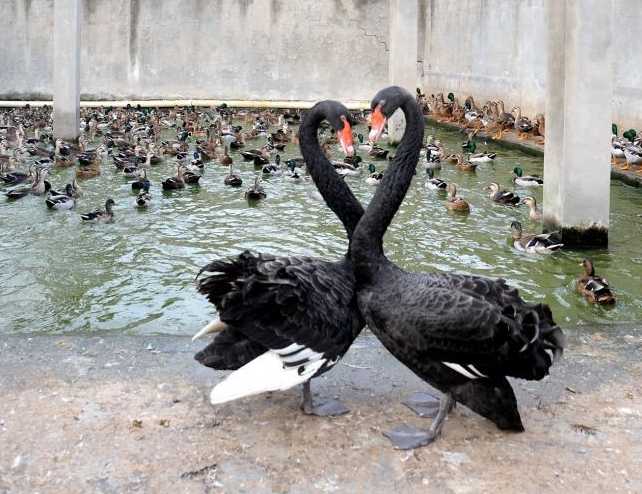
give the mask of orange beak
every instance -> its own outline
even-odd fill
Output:
[[[371,130],[369,134],[369,140],[372,142],[376,142],[381,136],[384,130],[387,118],[383,114],[381,110],[381,104],[379,104],[374,110],[371,115]]]
[[[346,117],[342,115],[341,119],[343,123],[343,128],[337,132],[339,142],[344,152],[348,156],[352,156],[354,153],[353,141],[352,130],[350,125]]]

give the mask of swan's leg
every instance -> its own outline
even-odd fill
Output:
[[[450,394],[445,394],[440,402],[438,414],[434,419],[430,429],[426,431],[410,426],[404,424],[384,434],[393,444],[398,449],[413,449],[428,445],[438,438],[441,432],[446,417],[454,405],[455,401]]]
[[[403,404],[415,412],[419,416],[433,418],[437,415],[440,405],[440,399],[437,397],[431,394],[423,392],[416,392],[411,395],[401,402]]]
[[[350,411],[344,404],[337,400],[332,399],[319,403],[316,406],[313,401],[311,392],[310,381],[306,381],[303,385],[303,401],[301,407],[304,413],[310,415],[314,415],[323,417],[330,416],[338,416],[346,414]]]

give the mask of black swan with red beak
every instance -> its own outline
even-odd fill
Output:
[[[198,277],[198,290],[216,306],[220,317],[195,334],[194,339],[209,333],[218,333],[213,342],[194,356],[201,364],[220,370],[237,370],[212,389],[211,402],[217,404],[269,391],[285,390],[303,383],[303,412],[319,415],[337,415],[349,410],[336,400],[314,405],[311,397],[309,380],[332,368],[345,353],[364,326],[364,321],[357,307],[354,290],[354,278],[349,252],[336,262],[301,256],[276,256],[246,251],[234,258],[213,261],[202,269]],[[338,102],[325,101],[315,105],[306,115],[300,129],[300,147],[309,172],[327,203],[342,222],[350,239],[364,209],[323,154],[317,138],[317,131],[322,121],[327,119],[337,133],[341,145],[348,155],[353,153],[352,136],[348,110]]]
[[[399,108],[405,113],[406,129],[392,162],[352,237],[351,252],[356,281],[358,305],[369,327],[391,353],[421,378],[444,394],[437,415],[428,432],[404,426],[386,434],[398,448],[409,449],[430,443],[439,435],[444,419],[455,402],[459,402],[495,423],[501,429],[523,431],[515,395],[506,377],[539,380],[546,376],[554,360],[563,353],[563,333],[553,320],[549,307],[542,304],[530,304],[521,299],[517,291],[503,280],[447,273],[418,273],[406,272],[387,259],[383,250],[383,236],[404,198],[416,168],[423,139],[424,121],[420,108],[411,94],[399,87],[390,87],[379,92],[372,101],[372,128],[370,139],[374,141],[381,135],[387,119]]]

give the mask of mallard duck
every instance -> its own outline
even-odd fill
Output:
[[[0,180],[6,185],[17,185],[24,182],[28,179],[33,176],[31,168],[28,173],[20,172],[13,171],[5,174],[6,175],[0,175]]]
[[[149,190],[151,184],[149,180],[147,178],[146,170],[142,169],[142,173],[139,177],[139,179],[131,184],[131,187],[133,192],[137,192],[143,189]]]
[[[426,187],[431,188],[429,189],[445,192],[448,188],[448,183],[443,180],[434,177],[434,173],[432,169],[427,169],[427,173],[429,178],[426,182]]]
[[[480,163],[489,162],[493,161],[496,157],[496,153],[475,153],[476,149],[476,143],[473,141],[469,141],[468,140],[469,144],[463,148],[470,153],[468,161],[472,163]]]
[[[431,149],[427,148],[426,153],[424,165],[426,170],[430,169],[435,170],[440,170],[442,166],[441,165],[441,160],[440,156],[433,155]]]
[[[66,184],[65,194],[54,193],[50,193],[49,197],[45,200],[46,204],[49,209],[66,210],[72,209],[75,205],[74,193],[72,184]]]
[[[545,234],[534,234],[524,235],[523,232],[521,223],[517,221],[511,222],[511,232],[514,246],[517,250],[531,254],[549,254],[559,250],[563,247],[562,243],[555,242],[550,238],[558,232],[554,232]]]
[[[531,196],[525,196],[518,204],[526,204],[529,208],[529,218],[534,221],[541,221],[543,217],[542,211],[537,207],[537,203],[535,198]]]
[[[545,118],[544,114],[538,113],[535,118],[536,121],[533,127],[533,131],[532,132],[533,136],[540,137],[539,144],[544,144],[545,134]]]
[[[483,189],[490,192],[489,196],[490,199],[497,203],[515,206],[520,202],[520,197],[509,191],[501,190],[498,184],[493,182]]]
[[[635,145],[631,144],[624,147],[624,152],[626,161],[626,165],[621,169],[628,170],[631,165],[638,165],[642,163],[642,147]]]
[[[201,175],[190,170],[183,170],[183,179],[186,184],[193,185],[198,185],[200,180],[202,176]]]
[[[388,155],[389,151],[380,147],[376,146],[372,146],[372,148],[368,151],[368,155],[376,159],[385,159]]]
[[[537,187],[543,185],[543,179],[536,175],[523,175],[523,171],[521,167],[515,167],[513,170],[513,182],[517,185],[524,187]]]
[[[136,207],[141,208],[146,208],[150,205],[151,201],[151,195],[148,191],[148,189],[142,189],[138,194],[136,198]]]
[[[81,219],[84,221],[109,222],[113,220],[114,216],[113,211],[113,207],[115,204],[114,199],[108,198],[105,203],[105,210],[97,209],[94,211],[89,213],[81,214]]]
[[[228,186],[237,187],[241,186],[242,184],[242,179],[238,174],[234,174],[233,171],[233,165],[229,165],[229,171],[228,175],[225,176],[224,180],[224,184]]]
[[[445,207],[450,210],[459,212],[466,213],[470,212],[470,207],[469,203],[462,198],[457,195],[457,184],[453,183],[449,183],[447,187],[448,194],[448,198],[445,203]]]
[[[361,175],[362,171],[361,172],[361,167],[357,166],[353,166],[349,164],[342,161],[333,161],[332,164],[334,166],[335,170],[339,175],[344,176],[357,176]]]
[[[378,185],[381,181],[383,177],[383,173],[382,172],[378,172],[377,173],[376,168],[373,164],[369,164],[368,167],[369,176],[366,179],[366,183],[370,185]]]
[[[370,151],[373,147],[372,143],[365,143],[363,134],[359,133],[357,136],[359,143],[357,147],[357,148],[361,150]]]
[[[472,164],[469,160],[465,160],[463,156],[458,154],[456,166],[459,170],[473,172],[475,171],[478,165],[479,164],[473,163]]]
[[[287,166],[288,170],[286,177],[290,180],[297,182],[300,182],[301,178],[300,171],[300,169],[296,168],[294,164],[295,163],[288,162]]]
[[[183,189],[185,186],[185,182],[183,174],[183,169],[181,166],[177,166],[177,171],[175,177],[171,177],[167,179],[162,182],[162,189],[167,191],[168,190],[172,190]]]
[[[576,290],[580,293],[592,304],[607,305],[615,305],[616,299],[609,286],[608,281],[604,278],[596,276],[593,263],[590,259],[584,259],[580,265],[584,268],[585,274],[576,281]]]
[[[363,160],[361,157],[355,154],[355,155],[350,156],[346,156],[343,161],[346,163],[355,167],[359,166],[359,165]]]
[[[249,201],[257,201],[266,197],[266,194],[263,187],[260,184],[260,177],[256,175],[254,185],[249,188],[245,193],[245,198]]]
[[[33,180],[31,184],[11,189],[5,193],[6,197],[10,200],[16,200],[24,197],[30,194],[40,195],[45,192],[47,192],[51,189],[51,185],[44,178],[45,171],[36,169],[33,176]]]
[[[138,177],[139,173],[139,169],[137,165],[128,165],[123,168],[122,171],[123,175],[128,178],[134,178]]]
[[[231,156],[229,155],[228,151],[228,147],[227,144],[224,148],[224,153],[222,157],[220,159],[220,163],[223,165],[228,166],[232,164],[233,164],[233,160]]]
[[[522,116],[521,108],[519,106],[515,106],[510,113],[516,112],[517,114],[515,117],[514,125],[514,129],[518,132],[518,139],[522,140],[527,138],[529,132],[533,130],[533,125],[531,121],[526,117]]]
[[[281,158],[278,153],[275,158],[275,162],[267,164],[268,165],[263,166],[262,171],[262,175],[281,175],[282,171],[280,166]]]

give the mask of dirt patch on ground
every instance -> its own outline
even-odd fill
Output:
[[[565,360],[548,380],[540,383],[514,382],[527,432],[520,434],[505,433],[459,405],[448,419],[441,439],[433,445],[411,452],[394,450],[381,432],[400,423],[428,427],[431,419],[420,419],[400,403],[401,397],[427,387],[389,356],[373,337],[364,335],[338,368],[313,384],[313,390],[324,396],[338,395],[352,410],[350,414],[332,419],[303,416],[299,411],[299,390],[257,397],[214,408],[206,401],[210,386],[224,375],[199,367],[190,357],[199,346],[182,337],[6,337],[0,345],[0,492],[195,492],[301,493],[318,492],[569,492],[642,492],[642,365],[639,361],[642,333],[638,328],[626,327],[572,337]]]

